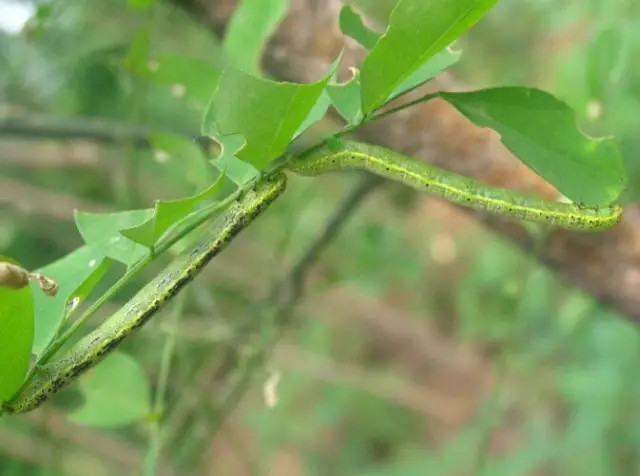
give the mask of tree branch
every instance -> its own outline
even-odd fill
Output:
[[[22,137],[32,139],[41,139],[76,140],[83,139],[108,144],[132,143],[137,147],[149,147],[148,135],[151,129],[147,127],[87,118],[69,118],[69,119],[29,116],[23,117],[4,118],[0,120],[0,136]]]
[[[382,179],[372,175],[364,174],[360,181],[356,184],[327,221],[310,245],[293,266],[288,275],[279,284],[275,285],[271,293],[271,302],[275,301],[286,288],[289,295],[286,307],[293,308],[302,298],[309,270],[317,260],[326,247],[333,241],[345,223],[355,212],[366,198],[376,187],[382,183]]]
[[[292,267],[285,277],[274,284],[266,298],[251,308],[234,333],[236,338],[230,340],[220,359],[212,364],[205,364],[205,371],[196,379],[208,386],[213,381],[219,389],[229,389],[216,413],[216,420],[211,429],[211,437],[220,429],[224,421],[238,404],[253,378],[257,369],[263,364],[276,339],[264,341],[256,338],[264,333],[268,334],[270,328],[275,328],[280,335],[290,322],[295,308],[303,296],[305,283],[311,268],[321,254],[334,239],[347,221],[370,194],[384,181],[376,176],[365,174],[347,195],[325,223],[323,227]],[[192,412],[198,405],[197,399],[184,400],[183,407],[175,409],[168,426],[172,431],[172,437],[177,438]],[[244,365],[239,365],[242,350],[248,352]],[[234,379],[234,370],[240,368],[241,373],[239,379]],[[198,394],[208,394],[209,392],[202,391]],[[210,441],[209,437],[202,441]],[[256,314],[261,316],[256,320]]]

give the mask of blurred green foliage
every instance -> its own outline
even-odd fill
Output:
[[[229,330],[297,256],[351,184],[352,177],[329,177],[316,180],[293,179],[287,196],[235,243],[191,290],[180,329],[169,329],[162,318],[124,347],[139,362],[152,385],[157,379],[161,344],[168,333],[176,332],[176,356],[167,391],[165,448],[161,467],[176,474],[475,474],[491,476],[524,474],[629,475],[640,472],[640,400],[638,332],[633,325],[567,285],[511,246],[428,200],[405,200],[400,190],[389,186],[371,198],[324,255],[295,326],[261,379],[268,380],[270,371],[281,373],[275,408],[266,407],[257,387],[214,439],[220,389],[201,380],[215,353],[224,347]],[[221,43],[184,13],[164,2],[111,0],[107,2],[65,1],[42,4],[21,36],[0,35],[0,116],[90,117],[160,131],[194,135],[211,93],[207,90],[227,60]],[[465,52],[454,72],[474,87],[513,84],[539,86],[554,92],[579,111],[582,129],[594,134],[616,133],[631,175],[626,200],[638,199],[640,142],[637,115],[640,104],[640,74],[633,66],[640,50],[640,7],[633,1],[543,1],[503,0],[459,45]],[[29,143],[0,140],[0,177],[111,210],[151,207],[153,199],[170,199],[196,193],[216,172],[200,158],[166,151],[162,147],[138,148],[116,139],[113,145],[89,152],[100,159],[97,166],[29,167],[29,159],[72,154],[67,141],[48,151]],[[60,417],[59,408],[81,408],[76,390],[71,389],[38,416],[0,419],[0,475],[112,474],[124,468],[135,472],[146,451],[149,420],[111,431],[72,426]],[[64,255],[81,243],[73,222],[45,212],[26,213],[15,204],[0,203],[0,250],[33,269]],[[367,5],[380,20],[391,2],[372,2]],[[117,297],[124,301],[141,282],[136,283]],[[423,345],[426,358],[410,346]],[[9,160],[18,151],[24,163]]]

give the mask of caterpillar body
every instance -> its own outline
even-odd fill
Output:
[[[169,300],[197,275],[199,271],[283,192],[286,182],[285,174],[278,172],[271,176],[263,177],[254,190],[247,192],[218,219],[208,226],[200,240],[183,252],[158,276],[139,291],[129,302],[97,328],[70,348],[62,357],[36,369],[32,378],[12,401],[3,405],[2,410],[11,413],[24,413],[37,407],[70,381],[98,363],[129,335],[142,326]],[[338,145],[328,144],[300,156],[291,158],[286,166],[292,173],[311,176],[333,171],[352,169],[361,169],[435,195],[463,206],[508,217],[542,223],[563,228],[582,231],[596,231],[611,228],[621,219],[622,208],[616,204],[603,207],[582,207],[575,204],[547,201],[479,183],[471,179],[407,157],[383,147],[342,140]]]
[[[311,176],[331,171],[347,169],[361,169],[435,195],[465,207],[523,220],[543,223],[562,228],[583,231],[597,231],[610,228],[619,222],[623,209],[617,205],[601,207],[585,207],[570,203],[553,202],[482,184],[472,179],[442,169],[422,161],[408,158],[392,150],[373,145],[348,141],[341,141],[338,146],[326,145],[307,154],[292,158],[288,167],[297,174]]]
[[[196,243],[176,257],[163,272],[141,289],[129,302],[97,328],[69,349],[60,359],[44,365],[36,371],[33,378],[14,400],[2,407],[7,413],[22,413],[35,409],[63,386],[95,365],[118,346],[127,336],[144,325],[165,303],[191,281],[211,259],[222,251],[232,238],[247,226],[271,203],[279,196],[284,189],[286,180],[283,173],[273,179],[260,184],[255,191],[250,191],[236,203],[230,207],[220,219],[211,224],[200,239]]]

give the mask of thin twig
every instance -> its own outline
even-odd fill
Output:
[[[56,139],[60,140],[75,139],[82,139],[109,144],[132,143],[139,147],[150,147],[148,138],[151,128],[137,125],[85,118],[77,118],[65,119],[57,117],[51,118],[32,116],[7,118],[0,120],[0,136],[24,137],[31,139]]]
[[[335,238],[344,224],[354,213],[365,199],[376,187],[382,183],[382,179],[366,173],[344,199],[333,215],[327,221],[321,231],[291,269],[287,277],[273,288],[272,293],[273,298],[282,291],[280,290],[287,287],[291,288],[290,305],[295,305],[300,299],[304,291],[304,287],[309,268],[315,263],[322,252]]]
[[[333,134],[329,138],[319,142],[308,148],[298,153],[301,158],[319,149],[327,144],[329,140],[343,137],[356,132],[365,126],[376,122],[388,116],[421,103],[438,97],[439,92],[434,93],[428,93],[407,103],[403,103],[399,105],[381,112],[377,112],[380,108],[366,116],[358,123],[345,127]]]
[[[333,240],[350,216],[354,213],[364,200],[383,180],[373,175],[365,174],[343,200],[315,238],[285,276],[274,284],[263,300],[255,302],[233,333],[226,350],[220,358],[206,363],[196,378],[196,387],[200,387],[224,380],[237,366],[240,349],[245,348],[245,342],[260,334],[260,330],[276,322],[283,327],[289,322],[295,306],[303,296],[304,284],[309,270],[321,253]],[[217,420],[211,432],[216,432],[237,402],[236,397],[242,394],[251,380],[254,371],[263,360],[269,345],[258,347],[248,359],[245,365],[248,370],[243,373],[239,381],[233,383],[231,390],[216,413]],[[193,413],[201,402],[199,398],[183,398],[181,405],[172,411],[170,427],[171,435],[166,439],[172,443],[183,433],[182,429],[191,418]],[[255,329],[256,323],[260,325],[259,329]],[[263,309],[273,309],[272,313]],[[273,318],[268,319],[267,314]]]
[[[143,474],[153,476],[157,474],[159,460],[162,446],[163,432],[162,418],[165,412],[165,406],[169,375],[171,367],[171,362],[175,348],[181,318],[183,314],[186,293],[181,293],[176,297],[169,324],[170,328],[163,347],[153,406],[151,412],[154,420],[150,423],[149,433],[148,448],[143,465]]]
[[[369,117],[368,119],[364,121],[365,124],[369,123],[374,122],[388,116],[396,113],[402,110],[407,109],[416,105],[430,100],[435,98],[439,96],[439,92],[425,94],[413,100],[383,111],[374,115]]]
[[[219,418],[213,425],[212,434],[216,433],[223,423],[224,419],[231,413],[247,389],[256,371],[262,364],[276,342],[291,321],[295,307],[303,297],[305,284],[310,270],[322,252],[335,238],[346,222],[375,188],[384,181],[376,176],[366,174],[352,189],[328,220],[320,232],[292,267],[287,276],[274,285],[266,300],[260,305],[259,309],[272,308],[271,319],[260,318],[257,322],[262,326],[272,326],[276,328],[277,333],[265,342],[258,342],[246,362],[240,378],[231,388],[218,411]],[[228,372],[236,360],[236,351],[238,347],[235,343],[222,361],[216,381]],[[240,336],[246,339],[250,332],[241,332]],[[255,318],[246,320],[252,324],[256,322]],[[253,335],[261,334],[258,328]]]

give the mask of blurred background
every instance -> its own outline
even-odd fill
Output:
[[[311,179],[291,178],[288,192],[218,258],[188,290],[178,306],[171,306],[124,346],[124,353],[139,362],[152,395],[158,389],[164,351],[172,356],[162,415],[152,411],[129,425],[113,424],[109,403],[91,409],[96,419],[68,418],[83,402],[79,389],[71,389],[32,414],[0,418],[0,475],[82,475],[135,474],[157,474],[313,475],[640,475],[640,346],[635,317],[603,305],[553,270],[540,265],[539,250],[524,251],[501,233],[488,230],[475,217],[441,201],[383,183],[367,190],[317,261],[307,271],[307,286],[285,333],[244,392],[230,393],[243,378],[243,345],[229,338],[237,323],[271,304],[261,299],[291,268],[361,179],[346,174]],[[221,43],[236,1],[128,0],[28,2],[0,0],[0,251],[33,270],[57,259],[83,244],[73,222],[73,210],[112,211],[151,207],[155,199],[181,197],[205,188],[214,173],[199,149],[174,137],[194,137],[219,73],[228,60]],[[462,60],[439,81],[463,89],[512,84],[539,86],[552,92],[576,109],[582,129],[594,135],[616,134],[631,175],[625,203],[637,202],[640,179],[640,69],[640,4],[631,0],[503,0],[456,46],[464,50]],[[266,49],[264,73],[279,79],[316,80],[346,41],[335,27],[340,2],[292,1],[289,15]],[[435,107],[430,118],[407,124],[405,116],[376,130],[376,140],[386,144],[409,132],[400,143],[408,152],[419,152],[425,123],[456,128],[460,119]],[[475,164],[466,171],[491,174],[491,162],[473,162],[478,144],[488,147],[482,132],[459,131],[438,138]],[[357,1],[372,25],[382,26],[394,1]],[[132,401],[139,397],[115,376],[109,399]],[[511,175],[491,180],[525,188],[540,188]],[[122,302],[154,274],[153,268],[118,298]],[[163,147],[149,141],[149,132],[166,134]],[[124,269],[114,266],[105,279],[103,289]],[[455,163],[456,157],[439,156],[440,164]],[[101,315],[106,316],[120,304],[112,301]],[[331,116],[319,128],[336,127]],[[612,287],[604,280],[590,288]],[[491,144],[491,154],[505,154]]]

